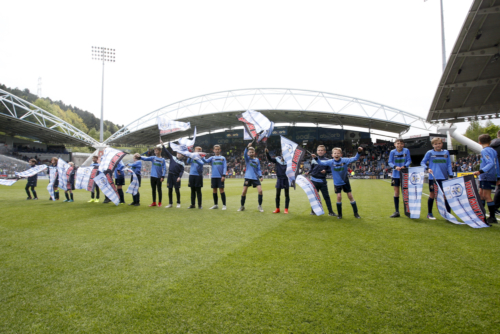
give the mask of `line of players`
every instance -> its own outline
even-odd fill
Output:
[[[191,189],[191,204],[188,209],[202,209],[203,164],[211,164],[212,168],[211,182],[214,204],[210,209],[218,209],[218,189],[222,200],[222,210],[226,210],[226,199],[224,188],[226,169],[226,160],[221,154],[220,145],[213,146],[213,156],[199,160],[189,158],[184,163],[182,154],[170,152],[161,142],[162,148],[154,148],[155,156],[145,157],[135,154],[133,163],[127,164],[137,176],[140,186],[142,161],[152,161],[150,180],[153,200],[149,207],[162,206],[162,184],[166,175],[169,203],[166,208],[173,208],[173,189],[176,193],[177,208],[181,208],[180,195],[181,180],[186,164],[191,164],[188,185]],[[348,175],[348,166],[358,160],[363,149],[359,147],[356,156],[349,158],[342,158],[342,151],[339,147],[332,150],[332,159],[326,159],[326,146],[318,145],[316,154],[311,154],[311,171],[305,174],[310,174],[312,182],[325,201],[330,216],[342,217],[342,190],[346,193],[350,201],[355,218],[360,218],[356,202],[353,197]],[[491,191],[500,180],[500,168],[496,151],[489,146],[492,138],[488,135],[481,135],[478,142],[483,146],[480,170],[474,173],[480,177],[480,194],[483,204],[487,203],[490,213],[487,223],[496,223],[495,212],[497,207],[491,197]],[[429,180],[428,219],[436,219],[432,213],[434,201],[437,195],[436,181],[442,188],[442,182],[453,177],[450,155],[448,151],[442,149],[443,143],[440,137],[436,137],[431,142],[434,149],[427,152],[421,163],[429,172]],[[249,187],[258,188],[258,211],[264,212],[262,206],[263,196],[261,184],[262,176],[259,159],[255,157],[255,149],[250,142],[244,152],[246,170],[239,211],[245,211],[246,194]],[[390,153],[388,164],[393,169],[391,185],[394,189],[394,200],[395,212],[389,217],[394,218],[400,217],[399,208],[400,186],[400,170],[410,166],[412,162],[409,149],[404,148],[404,140],[398,139],[395,143],[395,148]],[[280,213],[281,190],[284,190],[285,200],[284,214],[288,214],[290,200],[288,179],[286,175],[286,163],[281,156],[271,157],[266,147],[266,158],[274,164],[277,177],[276,187],[276,208],[272,213]],[[115,170],[115,180],[121,203],[126,204],[122,187],[125,183],[124,163],[120,163]],[[332,173],[338,216],[333,210],[327,184],[326,175]],[[28,199],[38,199],[35,190],[37,179],[36,175],[29,178],[26,187]],[[74,172],[69,177],[65,202],[73,202]],[[99,190],[97,186],[89,202],[99,202]],[[55,200],[59,199],[58,183],[57,176],[54,182]],[[129,205],[140,206],[139,192]],[[49,168],[57,168],[57,158],[53,158]],[[94,155],[92,166],[98,166],[98,157]],[[167,175],[166,160],[162,156],[162,152],[169,161],[169,169]],[[32,158],[30,165],[35,168],[36,161]],[[194,152],[201,152],[202,148],[197,146]],[[451,211],[449,204],[445,201],[447,211]],[[110,203],[109,199],[105,198],[104,203]],[[30,187],[34,197],[29,192]],[[315,214],[311,209],[311,215]]]

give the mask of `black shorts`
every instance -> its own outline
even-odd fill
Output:
[[[275,187],[277,189],[289,189],[289,182],[288,178],[284,179],[277,179],[277,181]]]
[[[400,187],[400,178],[392,178],[391,185],[391,186],[396,187]]]
[[[140,188],[141,184],[141,175],[138,175],[136,174],[138,180],[139,186]],[[134,182],[133,181],[133,175],[131,175],[130,183]]]
[[[189,175],[189,178],[188,187],[194,187],[199,188],[203,187],[203,176],[195,175]]]
[[[174,188],[179,189],[181,186],[181,181],[177,182],[177,180],[179,177],[180,176],[172,173],[169,173],[167,177],[167,188]]]
[[[212,178],[211,181],[211,187],[212,189],[219,188],[224,188],[224,182],[222,182],[221,178]]]
[[[437,187],[435,187],[435,184],[436,180],[430,180],[429,178],[429,191],[432,192],[436,192],[437,194]],[[437,180],[437,182],[439,185],[442,190],[443,188],[442,182],[445,180]]]
[[[55,181],[53,184],[53,188],[57,188],[59,184],[59,180],[57,177]]]
[[[496,182],[494,181],[480,181],[480,184],[479,188],[481,189],[490,190],[494,190],[496,186]]]
[[[255,188],[260,185],[261,185],[261,184],[260,180],[245,179],[244,186],[248,187],[253,186],[253,188]]]
[[[345,193],[349,193],[352,192],[351,187],[349,180],[350,179],[347,179],[345,184],[340,186],[338,186],[334,185],[335,191],[336,194],[341,193],[343,190]]]
[[[119,177],[115,179],[115,185],[120,186],[126,185],[125,184],[125,177]]]

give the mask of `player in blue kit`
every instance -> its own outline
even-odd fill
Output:
[[[191,164],[188,186],[191,188],[191,204],[187,209],[192,209],[196,208],[195,203],[196,197],[198,200],[198,209],[202,209],[202,194],[201,189],[203,186],[203,161],[190,158],[187,159],[187,164]],[[202,148],[198,146],[194,148],[194,152],[202,152]]]
[[[156,192],[158,192],[158,207],[161,207],[162,196],[162,192],[161,185],[164,180],[166,173],[166,166],[165,159],[161,157],[162,149],[156,146],[154,150],[155,156],[153,157],[141,157],[141,161],[151,161],[152,163],[150,179],[152,190],[153,203],[148,206],[152,207],[157,206],[156,199]]]
[[[27,194],[28,195],[27,200],[38,200],[37,194],[35,190],[35,188],[37,185],[37,181],[38,173],[34,175],[29,177],[28,176],[26,185],[25,190]],[[29,160],[30,168],[35,168],[36,166],[36,159],[31,159]],[[30,187],[33,195],[33,197],[31,197],[30,190],[29,192]]]
[[[206,163],[210,163],[212,167],[211,186],[213,190],[213,194],[214,204],[210,209],[218,209],[218,200],[217,189],[219,189],[223,206],[222,205],[222,210],[226,210],[226,198],[224,190],[224,185],[227,168],[227,163],[225,157],[220,155],[221,149],[220,145],[214,145],[213,149],[215,155],[209,158],[202,160]]]
[[[244,211],[245,209],[246,194],[248,189],[248,187],[252,186],[258,190],[258,210],[263,213],[262,203],[263,197],[261,183],[262,179],[262,175],[259,158],[255,158],[255,150],[252,146],[253,141],[248,144],[248,145],[244,152],[244,156],[246,165],[245,179],[241,199],[241,207],[236,211]]]
[[[401,182],[400,177],[400,171],[401,169],[409,167],[412,163],[409,150],[406,148],[404,148],[404,143],[403,139],[397,139],[395,142],[395,149],[391,150],[389,157],[388,164],[393,169],[392,174],[392,180],[391,184],[394,189],[394,198],[395,212],[389,217],[392,218],[400,217],[399,208],[399,199]]]
[[[326,204],[329,212],[329,216],[336,216],[333,210],[330,197],[326,179],[327,174],[331,174],[331,168],[328,166],[321,165],[317,163],[316,159],[313,158],[311,161],[311,171],[307,174],[311,174],[311,180],[317,191],[321,193]],[[323,145],[318,145],[317,150],[317,155],[318,159],[326,161],[327,157],[325,156],[326,152],[326,147]],[[311,207],[311,215],[315,215],[315,214]]]
[[[500,166],[497,153],[494,149],[490,147],[491,137],[487,134],[479,135],[478,142],[484,148],[481,152],[481,157],[480,170],[473,173],[479,176],[480,184],[480,188],[479,192],[483,206],[487,203],[490,216],[487,220],[487,224],[498,223],[495,216],[495,209],[496,211],[495,203],[491,197],[491,191],[500,184]]]
[[[175,188],[177,203],[177,208],[181,208],[180,195],[181,179],[184,172],[185,166],[184,162],[181,160],[184,156],[180,153],[178,153],[174,156],[166,149],[162,142],[163,151],[169,161],[169,169],[167,179],[167,184],[169,200],[169,204],[164,207],[169,208],[173,208],[173,189]]]
[[[346,192],[352,206],[355,218],[361,218],[358,213],[358,210],[356,202],[353,197],[351,188],[347,173],[348,166],[359,159],[359,154],[363,151],[363,147],[359,147],[356,156],[351,158],[342,158],[342,150],[339,148],[333,148],[332,153],[333,159],[327,160],[320,160],[316,158],[316,155],[312,155],[320,165],[328,166],[331,168],[337,200],[338,219],[342,219],[342,191]]]
[[[429,189],[430,193],[428,201],[428,213],[427,218],[433,220],[437,219],[433,216],[432,211],[434,200],[437,195],[438,189],[435,183],[437,182],[442,190],[442,181],[446,180],[449,178],[453,178],[453,173],[449,151],[442,149],[443,143],[441,138],[436,137],[431,140],[431,143],[434,149],[427,152],[420,165],[428,169],[429,175]],[[447,212],[451,212],[451,208],[445,198],[445,204]]]
[[[134,162],[127,165],[131,168],[133,172],[136,176],[138,180],[139,186],[140,188],[141,184],[141,174],[142,164],[141,157],[139,153],[135,153],[134,156]],[[133,197],[133,202],[128,205],[139,206],[140,206],[140,195],[139,190],[136,195],[132,195]],[[131,179],[130,182],[132,183],[133,179],[133,175],[131,175]]]
[[[98,186],[96,182],[94,187],[95,189],[95,193],[93,190],[91,193],[91,199],[87,202],[92,203],[92,202],[99,203],[100,191]],[[93,163],[92,161],[91,167],[92,166],[95,168],[99,166],[98,159],[99,159],[98,156],[93,156],[92,159]],[[96,175],[100,174],[99,173],[98,170]]]
[[[289,181],[286,175],[286,171],[287,165],[283,158],[281,156],[277,156],[274,158],[271,157],[267,148],[265,150],[268,161],[269,161],[275,164],[275,168],[277,179],[275,187],[276,189],[276,199],[275,197],[276,204],[276,208],[272,213],[280,213],[280,203],[281,189],[285,190],[284,191],[285,197],[285,206],[284,213],[288,215],[289,204],[290,200],[289,191]]]

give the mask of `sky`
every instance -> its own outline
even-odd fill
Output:
[[[107,1],[27,1],[7,1],[2,4],[0,68],[0,83],[12,88],[28,89],[36,95],[39,76],[42,82],[42,95],[88,111],[100,118],[102,65],[91,57],[92,45],[116,49],[116,62],[105,64],[104,119],[125,125],[154,110],[183,99],[214,92],[245,88],[289,88],[315,90],[362,98],[426,117],[442,73],[440,13],[439,0],[365,0],[349,1],[337,0],[315,1],[274,0],[260,1]],[[443,0],[447,57],[451,51],[473,0]],[[458,130],[465,130],[467,123],[462,123]]]

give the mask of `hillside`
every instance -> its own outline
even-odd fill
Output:
[[[71,105],[67,105],[61,101],[53,101],[49,98],[38,98],[38,96],[32,93],[27,89],[22,90],[18,88],[11,89],[0,83],[0,89],[4,90],[25,100],[45,110],[71,124],[82,131],[88,134],[95,139],[99,138],[100,119],[96,117],[91,113],[85,110],[80,109]],[[122,127],[122,125],[114,124],[113,122],[104,120],[104,138],[108,138],[112,134]],[[2,105],[0,105],[0,113],[7,113],[6,108]],[[21,116],[24,113],[20,112]]]

